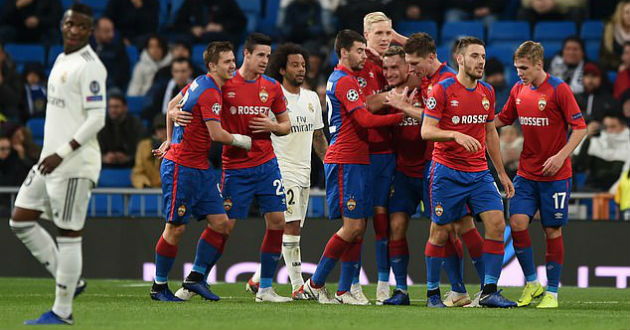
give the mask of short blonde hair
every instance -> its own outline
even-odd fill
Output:
[[[541,43],[536,42],[529,40],[531,41],[526,41],[521,44],[516,50],[514,54],[513,61],[524,58],[529,60],[533,63],[537,63],[539,61],[544,61],[544,49]]]
[[[368,32],[371,28],[373,24],[380,22],[390,22],[391,24],[391,20],[385,13],[381,12],[372,12],[365,15],[363,20],[363,24],[364,32]]]

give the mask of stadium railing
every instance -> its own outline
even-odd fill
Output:
[[[161,194],[161,189],[155,188],[150,189],[120,188],[99,188],[93,189],[88,212],[88,217],[161,217],[163,208]],[[570,198],[569,203],[569,218],[579,220],[615,220],[620,218],[618,208],[613,199],[612,195],[605,193],[581,192],[572,192]],[[307,217],[327,217],[328,211],[325,199],[325,191],[318,189],[311,189]],[[0,196],[9,195],[10,204],[12,208],[20,187],[0,187]],[[420,218],[420,209],[411,217]],[[505,209],[509,209],[509,201]]]

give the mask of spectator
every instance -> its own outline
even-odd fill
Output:
[[[597,136],[597,132],[589,131],[587,137],[577,149],[573,152],[576,157],[574,163],[575,170],[578,172],[587,172],[587,185],[592,189],[599,191],[608,191],[619,177],[625,164],[630,156],[629,154],[630,144],[630,129],[626,126],[623,116],[617,112],[606,113],[603,119],[603,129]]]
[[[20,119],[24,123],[31,118],[44,118],[46,109],[47,101],[46,78],[44,75],[43,68],[38,64],[34,63],[28,65],[25,67],[23,76],[24,80],[24,90],[21,102],[22,102]]]
[[[217,40],[225,40],[230,41],[234,46],[239,44],[247,23],[247,19],[237,3],[233,0],[210,1],[196,0],[185,0],[176,15],[176,19],[170,30],[177,34],[178,38],[183,38],[193,43],[206,43]]]
[[[549,65],[549,73],[560,78],[568,84],[574,94],[582,93],[584,89],[582,80],[583,78],[583,68],[585,61],[585,48],[584,43],[578,36],[570,36],[564,40],[562,49],[560,54],[554,56]]]
[[[576,100],[583,114],[587,124],[593,121],[601,123],[605,114],[617,108],[617,103],[607,87],[602,81],[605,80],[599,67],[594,63],[590,62],[584,65],[584,76],[583,78],[584,92],[580,93],[576,95]]]
[[[62,8],[59,0],[8,0],[4,5],[0,19],[0,42],[42,43],[46,45],[57,44],[60,38],[59,25],[62,15]]]
[[[12,122],[5,122],[2,127],[2,129],[11,141],[12,148],[21,160],[31,165],[31,166],[35,164],[39,158],[41,150],[42,149],[33,142],[31,132],[24,126],[18,123]]]
[[[158,114],[166,114],[168,102],[180,92],[186,85],[192,81],[193,66],[190,60],[183,58],[176,58],[171,64],[171,77],[168,81],[156,83],[148,94],[154,95],[149,106],[143,109],[141,118],[150,121]]]
[[[469,0],[448,0],[446,7],[450,9],[445,11],[444,20],[447,22],[451,22],[469,20],[478,20],[483,22],[486,27],[490,26],[493,22],[497,20],[499,15],[505,10],[506,5],[506,1],[500,0],[485,0],[481,1]]]
[[[149,138],[144,139],[139,142],[137,148],[135,155],[135,163],[131,175],[131,181],[133,186],[138,189],[147,188],[157,188],[161,187],[160,167],[161,163],[161,159],[154,157],[151,151],[158,148],[166,139],[166,116],[163,114],[157,114],[153,120],[153,135]]]
[[[155,75],[161,68],[169,66],[172,58],[168,51],[166,41],[160,36],[155,34],[147,39],[139,60],[134,68],[127,92],[128,96],[143,96],[150,88]]]
[[[7,136],[0,136],[0,186],[7,187],[5,186],[12,187],[20,186],[25,179],[29,171],[33,164],[28,163],[23,161],[12,148],[10,140]],[[4,193],[0,198],[0,216],[7,217],[10,215],[11,208],[9,196]]]
[[[288,41],[300,44],[309,44],[318,45],[323,43],[325,36],[322,21],[322,8],[316,0],[294,0],[283,10],[283,14],[278,23],[283,38],[286,43]]]
[[[326,61],[326,55],[317,49],[309,52],[309,56],[308,61],[309,70],[307,70],[307,75],[305,79],[305,88],[314,90],[321,84],[325,85],[327,81],[325,59]]]
[[[192,53],[191,46],[187,42],[183,41],[177,41],[171,45],[171,57],[174,59],[180,58],[191,59]],[[152,86],[160,83],[164,83],[168,82],[171,78],[171,66],[161,68],[154,77],[153,81]],[[193,77],[196,77],[200,75],[205,74],[206,71],[201,70],[195,66],[193,66]]]
[[[630,42],[630,0],[626,0],[618,3],[615,11],[610,20],[605,26],[604,33],[602,39],[601,56],[601,62],[607,70],[617,70],[621,63],[621,57],[625,43]]]
[[[114,94],[109,96],[108,103],[108,116],[106,119],[105,127],[99,132],[98,137],[102,155],[102,161],[104,166],[111,166],[132,167],[136,148],[140,137],[144,136],[144,129],[140,120],[136,117],[127,113],[127,104],[125,98],[120,94]]]
[[[629,126],[630,128],[630,90],[628,90],[622,94],[620,101],[622,114],[623,116],[626,120],[627,126]]]
[[[505,77],[504,66],[498,59],[494,58],[490,58],[486,63],[485,68],[485,81],[492,85],[495,91],[496,100],[495,103],[495,113],[499,113],[502,109],[508,98],[510,94],[511,89],[507,86],[507,82]]]
[[[630,42],[624,43],[623,51],[621,55],[621,63],[618,68],[617,75],[614,85],[613,94],[616,99],[620,99],[622,94],[626,91],[630,89]]]
[[[443,18],[445,5],[443,1],[423,0],[395,0],[396,5],[393,7],[397,9],[397,11],[392,13],[392,18],[394,22],[402,20],[410,20],[414,21],[421,20],[432,20],[440,24]]]
[[[109,0],[106,9],[105,16],[110,18],[121,34],[125,45],[134,45],[139,48],[145,43],[146,38],[156,31],[158,26],[159,6],[158,0]]]
[[[120,39],[116,37],[114,25],[113,21],[107,17],[101,17],[96,22],[93,35],[90,39],[90,44],[105,66],[108,72],[107,79],[107,87],[110,92],[115,88],[121,91],[125,90],[130,77],[130,65],[125,46]]]
[[[585,17],[586,9],[586,0],[521,0],[521,7],[517,14],[517,20],[528,20],[532,26],[539,21],[548,20],[553,20],[558,21],[565,20],[579,22]]]
[[[520,157],[523,147],[523,138],[518,128],[514,126],[506,126],[500,129],[500,146],[501,154],[505,169],[508,175],[512,179],[516,175]]]
[[[17,120],[19,116],[19,111],[18,107],[19,103],[19,97],[22,91],[21,85],[22,85],[21,79],[17,71],[14,63],[8,54],[4,50],[3,46],[0,42],[0,119],[5,120],[9,118]]]

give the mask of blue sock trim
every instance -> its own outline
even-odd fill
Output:
[[[546,291],[556,293],[558,292],[558,287],[554,286],[548,286],[546,290]]]
[[[498,277],[496,277],[489,275],[485,275],[484,282],[486,284],[497,284],[498,280]]]
[[[427,282],[427,290],[434,290],[439,289],[439,282]]]
[[[387,282],[389,281],[389,273],[378,272],[378,281]]]
[[[267,288],[272,287],[272,278],[262,278],[261,276],[260,283],[260,288]]]
[[[193,265],[192,271],[203,274],[205,275],[208,267],[200,265],[195,265],[197,264]]]
[[[529,282],[536,281],[537,279],[537,275],[535,272],[534,274],[526,275],[525,276],[526,281]]]
[[[159,276],[156,275],[155,277],[155,281],[158,282],[167,282],[168,278],[167,277]]]

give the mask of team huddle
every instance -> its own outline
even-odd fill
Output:
[[[566,224],[571,183],[570,154],[586,134],[586,124],[567,84],[543,71],[543,46],[527,40],[514,52],[514,64],[521,80],[516,83],[504,108],[495,116],[495,90],[482,80],[486,58],[484,42],[474,37],[462,37],[456,45],[457,71],[437,59],[435,41],[426,33],[418,32],[407,38],[394,32],[391,20],[380,11],[364,16],[364,34],[342,29],[334,39],[339,62],[327,82],[326,97],[330,141],[325,140],[321,105],[317,94],[301,87],[307,73],[308,53],[295,44],[282,44],[272,53],[270,37],[255,32],[245,40],[243,65],[237,69],[232,44],[221,41],[210,42],[202,56],[208,73],[197,77],[168,103],[166,140],[153,154],[162,159],[161,170],[165,226],[155,248],[156,273],[150,295],[156,301],[182,302],[196,296],[215,301],[221,299],[207,286],[207,275],[220,258],[237,220],[247,218],[253,198],[257,199],[267,227],[260,249],[260,267],[245,285],[255,296],[255,302],[289,302],[293,300],[315,300],[323,304],[370,305],[359,283],[362,244],[369,217],[374,221],[377,274],[376,305],[410,305],[407,278],[409,255],[406,233],[410,217],[421,204],[431,226],[425,249],[428,307],[523,307],[542,295],[538,308],[558,307],[558,289],[564,254],[562,227]],[[59,56],[51,73],[49,108],[76,119],[76,131],[47,123],[41,163],[35,166],[19,192],[10,224],[12,229],[57,281],[55,306],[31,324],[72,324],[72,297],[86,288],[81,276],[80,236],[98,165],[87,168],[85,173],[74,171],[70,163],[98,159],[90,151],[104,116],[104,72],[95,80],[81,76],[76,82],[78,103],[64,105],[54,101],[55,90],[67,82],[54,74],[74,56],[78,72],[93,74],[82,67],[102,67],[89,45],[72,46],[72,32],[87,39],[84,25],[91,24],[91,13],[78,4],[66,11],[63,24],[65,53]],[[313,276],[305,281],[301,271],[300,237],[309,199],[311,148],[323,162],[326,178],[326,198],[330,219],[343,219],[340,229],[328,240]],[[486,153],[490,157],[510,205],[509,221],[516,255],[528,282],[517,302],[505,298],[497,287],[503,263],[505,222],[503,200],[489,168]],[[191,217],[207,222],[198,242],[193,267],[175,294],[168,288],[168,276],[177,255],[179,242]],[[501,157],[497,128],[519,121],[523,131],[524,146],[514,184],[507,175]],[[547,289],[539,283],[527,226],[539,211],[546,237]],[[463,245],[468,250],[482,286],[474,296],[469,294],[463,280]],[[279,296],[271,284],[281,257],[287,266],[292,287],[292,297]],[[223,143],[223,174],[221,179],[214,178],[207,158],[211,143]],[[49,234],[35,222],[43,212],[59,229],[58,250]],[[325,288],[327,277],[340,259],[341,271],[337,292],[333,295]],[[443,297],[439,286],[443,268],[452,287]],[[484,238],[476,229],[475,218],[484,224]],[[397,285],[392,294],[389,285],[390,269]]]

